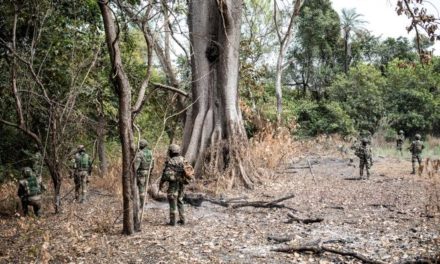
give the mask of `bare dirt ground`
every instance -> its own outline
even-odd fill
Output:
[[[430,257],[440,253],[440,217],[433,205],[439,205],[435,197],[439,189],[434,180],[427,177],[410,175],[411,162],[403,160],[376,157],[370,180],[357,180],[358,169],[349,165],[349,159],[338,155],[320,156],[311,153],[307,156],[291,158],[275,172],[270,173],[254,190],[235,190],[222,194],[223,198],[245,197],[248,201],[259,200],[273,200],[293,193],[295,197],[281,203],[296,210],[281,208],[227,208],[205,202],[200,207],[186,206],[188,224],[172,227],[165,225],[168,220],[168,204],[149,200],[146,207],[142,231],[132,236],[120,235],[122,225],[120,215],[122,205],[120,197],[96,188],[92,177],[89,201],[85,205],[72,202],[73,194],[68,195],[64,201],[63,214],[53,215],[49,207],[41,219],[1,216],[0,221],[0,263],[211,263],[363,263],[358,259],[331,253],[316,254],[308,252],[280,253],[272,249],[318,244],[334,249],[356,252],[371,259],[388,263],[401,263],[421,257]],[[323,218],[322,222],[307,224],[289,220],[288,212],[300,218]],[[307,167],[307,159],[312,165],[314,177]]]

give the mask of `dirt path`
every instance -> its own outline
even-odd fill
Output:
[[[426,205],[433,204],[432,193],[439,190],[429,179],[408,174],[410,167],[410,162],[381,158],[376,159],[371,180],[354,180],[358,173],[357,168],[348,165],[348,158],[310,156],[309,160],[313,166],[313,178],[308,168],[292,169],[287,167],[303,167],[307,165],[306,159],[298,158],[282,167],[261,185],[252,191],[238,190],[223,195],[228,198],[247,196],[249,200],[272,200],[294,192],[295,198],[282,203],[298,210],[293,214],[301,218],[323,218],[323,222],[308,224],[295,222],[287,223],[289,209],[227,208],[205,202],[199,207],[186,206],[188,224],[184,226],[170,227],[166,225],[168,213],[167,203],[148,202],[142,232],[129,237],[120,235],[121,225],[120,215],[121,203],[118,197],[93,188],[93,180],[88,204],[68,203],[62,215],[52,215],[48,213],[40,220],[26,220],[22,218],[0,218],[0,263],[21,263],[49,261],[55,263],[362,263],[352,258],[328,253],[319,255],[306,253],[287,254],[270,251],[275,248],[305,244],[319,241],[332,248],[355,251],[370,258],[388,263],[395,263],[420,256],[430,256],[440,251],[440,217]],[[292,240],[281,244],[267,237],[287,238]]]

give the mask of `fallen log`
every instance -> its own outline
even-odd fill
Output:
[[[379,260],[375,260],[356,252],[336,249],[324,246],[319,244],[313,245],[296,246],[290,247],[283,247],[272,249],[271,251],[286,253],[292,254],[296,252],[299,253],[303,253],[310,252],[316,254],[331,253],[343,256],[347,256],[355,258],[362,261],[363,263],[376,264],[383,264],[387,263]]]
[[[288,224],[295,222],[306,224],[317,223],[321,222],[325,219],[321,218],[300,218],[296,216],[289,212],[288,215],[288,216],[290,219],[284,223],[290,223]]]

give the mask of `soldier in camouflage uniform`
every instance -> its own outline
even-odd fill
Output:
[[[421,139],[421,135],[420,134],[416,134],[415,136],[415,140],[413,141],[408,149],[409,149],[412,155],[412,173],[410,174],[415,174],[415,163],[417,159],[417,161],[420,167],[422,160],[421,155],[422,151],[424,148],[423,141],[419,140]]]
[[[18,194],[20,198],[22,205],[23,213],[26,217],[28,214],[28,206],[32,206],[34,211],[35,216],[39,217],[41,214],[41,195],[45,188],[42,182],[40,177],[37,177],[30,167],[25,167],[22,172],[24,179],[19,181]]]
[[[37,151],[32,158],[33,163],[32,168],[34,173],[39,177],[41,177],[43,164],[43,157],[39,151]]]
[[[162,189],[165,182],[168,182],[167,198],[168,198],[170,209],[170,220],[169,225],[176,225],[177,209],[179,214],[180,220],[177,222],[180,224],[185,224],[185,219],[183,203],[184,189],[184,182],[183,178],[184,168],[186,161],[183,156],[180,155],[180,147],[174,144],[170,144],[168,154],[169,156],[166,162],[159,185],[159,189]]]
[[[92,163],[90,157],[85,151],[84,145],[78,145],[78,151],[75,156],[75,164],[74,166],[75,170],[74,174],[75,188],[75,199],[81,203],[85,202],[87,190],[88,176],[90,176],[92,167]]]
[[[355,155],[359,157],[360,161],[359,166],[360,172],[360,176],[361,180],[363,178],[363,174],[364,168],[365,168],[367,175],[366,174],[366,179],[368,179],[370,175],[369,169],[370,169],[373,164],[372,158],[372,154],[371,149],[369,145],[369,141],[368,138],[364,138],[360,141],[362,145],[357,148],[355,152]]]
[[[139,192],[140,203],[140,207],[142,207],[144,203],[145,195],[147,180],[154,166],[154,161],[153,157],[152,152],[148,147],[148,143],[145,139],[141,139],[139,143],[139,149],[136,154],[135,163],[135,167],[137,174],[137,184]]]
[[[402,130],[400,130],[398,136],[397,134],[396,143],[396,148],[402,155],[402,147],[404,143],[405,138],[404,133],[404,131]]]

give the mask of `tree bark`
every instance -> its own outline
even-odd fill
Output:
[[[106,129],[105,131],[106,121],[104,116],[101,112],[98,117],[97,140],[97,149],[99,161],[100,176],[103,177],[108,174],[108,166],[107,157],[105,151],[105,145]]]
[[[230,167],[233,176],[240,175],[246,186],[251,187],[253,183],[248,177],[243,166],[243,161],[240,157],[240,150],[247,142],[239,106],[238,95],[239,49],[242,0],[189,0],[189,17],[188,22],[190,31],[192,71],[192,97],[193,103],[187,114],[184,131],[183,150],[187,159],[195,165],[195,169],[199,174],[205,167],[205,160],[209,161],[208,167],[214,172],[223,172]]]
[[[112,16],[112,12],[108,4],[101,1],[98,1],[103,19],[106,36],[106,40],[112,65],[112,76],[115,87],[118,94],[119,104],[118,112],[119,122],[119,131],[122,148],[122,174],[123,196],[123,233],[129,235],[133,233],[136,229],[140,228],[140,224],[138,221],[138,205],[139,199],[136,199],[137,189],[135,178],[133,162],[134,155],[133,136],[132,124],[131,101],[132,96],[131,91],[131,87],[123,67],[118,39],[119,35],[119,30]]]
[[[277,20],[278,10],[277,2],[278,1],[274,0],[274,15],[273,17],[279,44],[279,48],[277,60],[276,71],[275,84],[275,88],[277,103],[277,124],[280,125],[281,124],[282,104],[282,85],[281,81],[283,72],[287,66],[284,62],[286,51],[292,37],[294,28],[293,29],[295,19],[299,14],[302,5],[305,0],[293,0],[293,9],[291,14],[289,18],[289,23],[287,27],[286,31],[283,35],[280,25],[278,25],[278,18]]]

